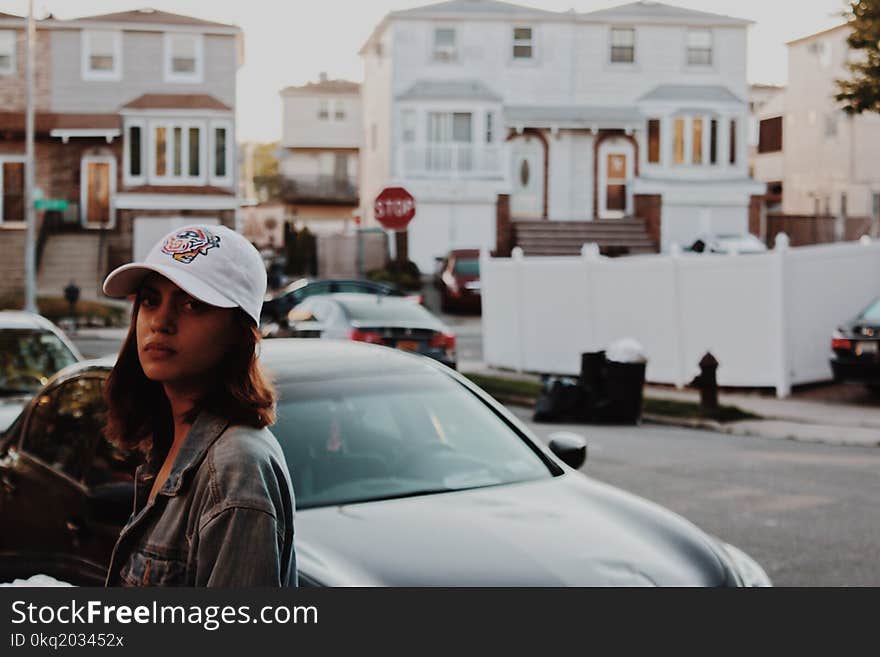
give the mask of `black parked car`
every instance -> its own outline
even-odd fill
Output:
[[[420,304],[423,300],[421,295],[405,293],[393,286],[383,283],[362,279],[303,279],[294,281],[281,290],[270,294],[265,297],[261,313],[261,324],[282,324],[289,311],[307,298],[312,296],[336,293],[352,293],[399,297],[403,297]]]
[[[830,361],[835,381],[866,384],[873,389],[880,391],[880,299],[877,299],[863,311],[834,331],[831,342],[832,354]]]
[[[434,361],[375,346],[341,341],[275,340],[264,343],[261,356],[276,377],[280,395],[277,424],[273,428],[288,461],[296,493],[296,548],[302,585],[452,586],[684,585],[709,586],[769,585],[762,568],[744,553],[708,535],[670,511],[576,472],[586,458],[586,443],[572,434],[557,434],[547,449],[517,418],[466,379]],[[100,386],[113,362],[105,360],[75,366],[58,375],[35,399],[0,445],[0,581],[42,573],[77,584],[101,584],[113,542],[131,504],[131,461],[99,438],[103,415]]]

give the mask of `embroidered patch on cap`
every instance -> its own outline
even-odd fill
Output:
[[[190,229],[178,233],[166,239],[161,248],[162,252],[173,257],[177,261],[189,264],[199,255],[206,255],[211,248],[220,248],[220,238],[205,230],[197,229]]]

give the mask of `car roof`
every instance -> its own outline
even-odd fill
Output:
[[[33,329],[38,328],[53,331],[58,330],[56,326],[48,319],[40,315],[26,311],[4,310],[0,312],[0,329]]]
[[[278,382],[284,384],[341,378],[355,378],[359,376],[388,375],[436,371],[437,369],[429,359],[386,347],[346,340],[317,340],[305,338],[280,338],[261,341],[259,349],[261,360],[276,378]],[[104,374],[112,368],[116,359],[115,355],[76,363],[66,368],[53,377],[56,383],[93,371]]]

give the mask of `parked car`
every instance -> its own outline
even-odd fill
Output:
[[[290,283],[280,290],[269,294],[265,297],[261,315],[261,324],[275,323],[280,324],[286,316],[289,311],[310,296],[337,293],[353,293],[403,297],[410,301],[421,304],[423,300],[422,295],[406,293],[391,285],[364,279],[315,279],[301,278]]]
[[[286,328],[282,335],[307,338],[346,339],[391,347],[420,354],[437,360],[452,368],[456,368],[455,334],[447,326],[425,308],[402,298],[343,293],[310,297],[289,313]]]
[[[712,254],[726,254],[735,253],[742,254],[763,253],[768,250],[765,244],[757,237],[749,233],[743,234],[713,234],[707,233],[697,237],[693,243],[683,250],[690,252]]]
[[[76,347],[57,326],[41,315],[20,311],[0,311],[0,433],[6,430],[33,394],[44,386],[50,377],[58,371],[69,365],[82,360],[82,356]]]
[[[875,390],[880,392],[880,297],[855,317],[845,323],[833,332],[831,342],[832,353],[830,361],[835,381],[864,384]]]
[[[430,360],[370,345],[336,341],[276,340],[265,343],[260,355],[275,376],[280,394],[276,434],[292,474],[297,506],[295,541],[302,586],[560,586],[625,585],[722,586],[770,585],[762,568],[743,552],[708,535],[671,511],[577,472],[586,459],[586,442],[570,434],[556,434],[546,447],[515,416],[464,377]],[[0,446],[0,582],[39,573],[77,584],[101,584],[116,535],[131,504],[132,463],[101,438],[103,399],[99,389],[113,362],[107,359],[72,366],[55,377],[29,406]]]
[[[460,310],[481,310],[481,288],[479,264],[479,250],[471,249],[451,250],[441,263],[435,279],[435,286],[440,290],[441,310],[445,312]]]

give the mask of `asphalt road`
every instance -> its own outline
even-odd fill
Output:
[[[880,586],[880,451],[876,448],[844,447],[732,436],[705,431],[645,425],[637,427],[612,427],[532,424],[530,409],[512,408],[545,442],[553,431],[567,430],[583,435],[588,441],[588,459],[583,469],[587,475],[645,497],[680,514],[708,532],[747,551],[765,568],[776,586]]]

